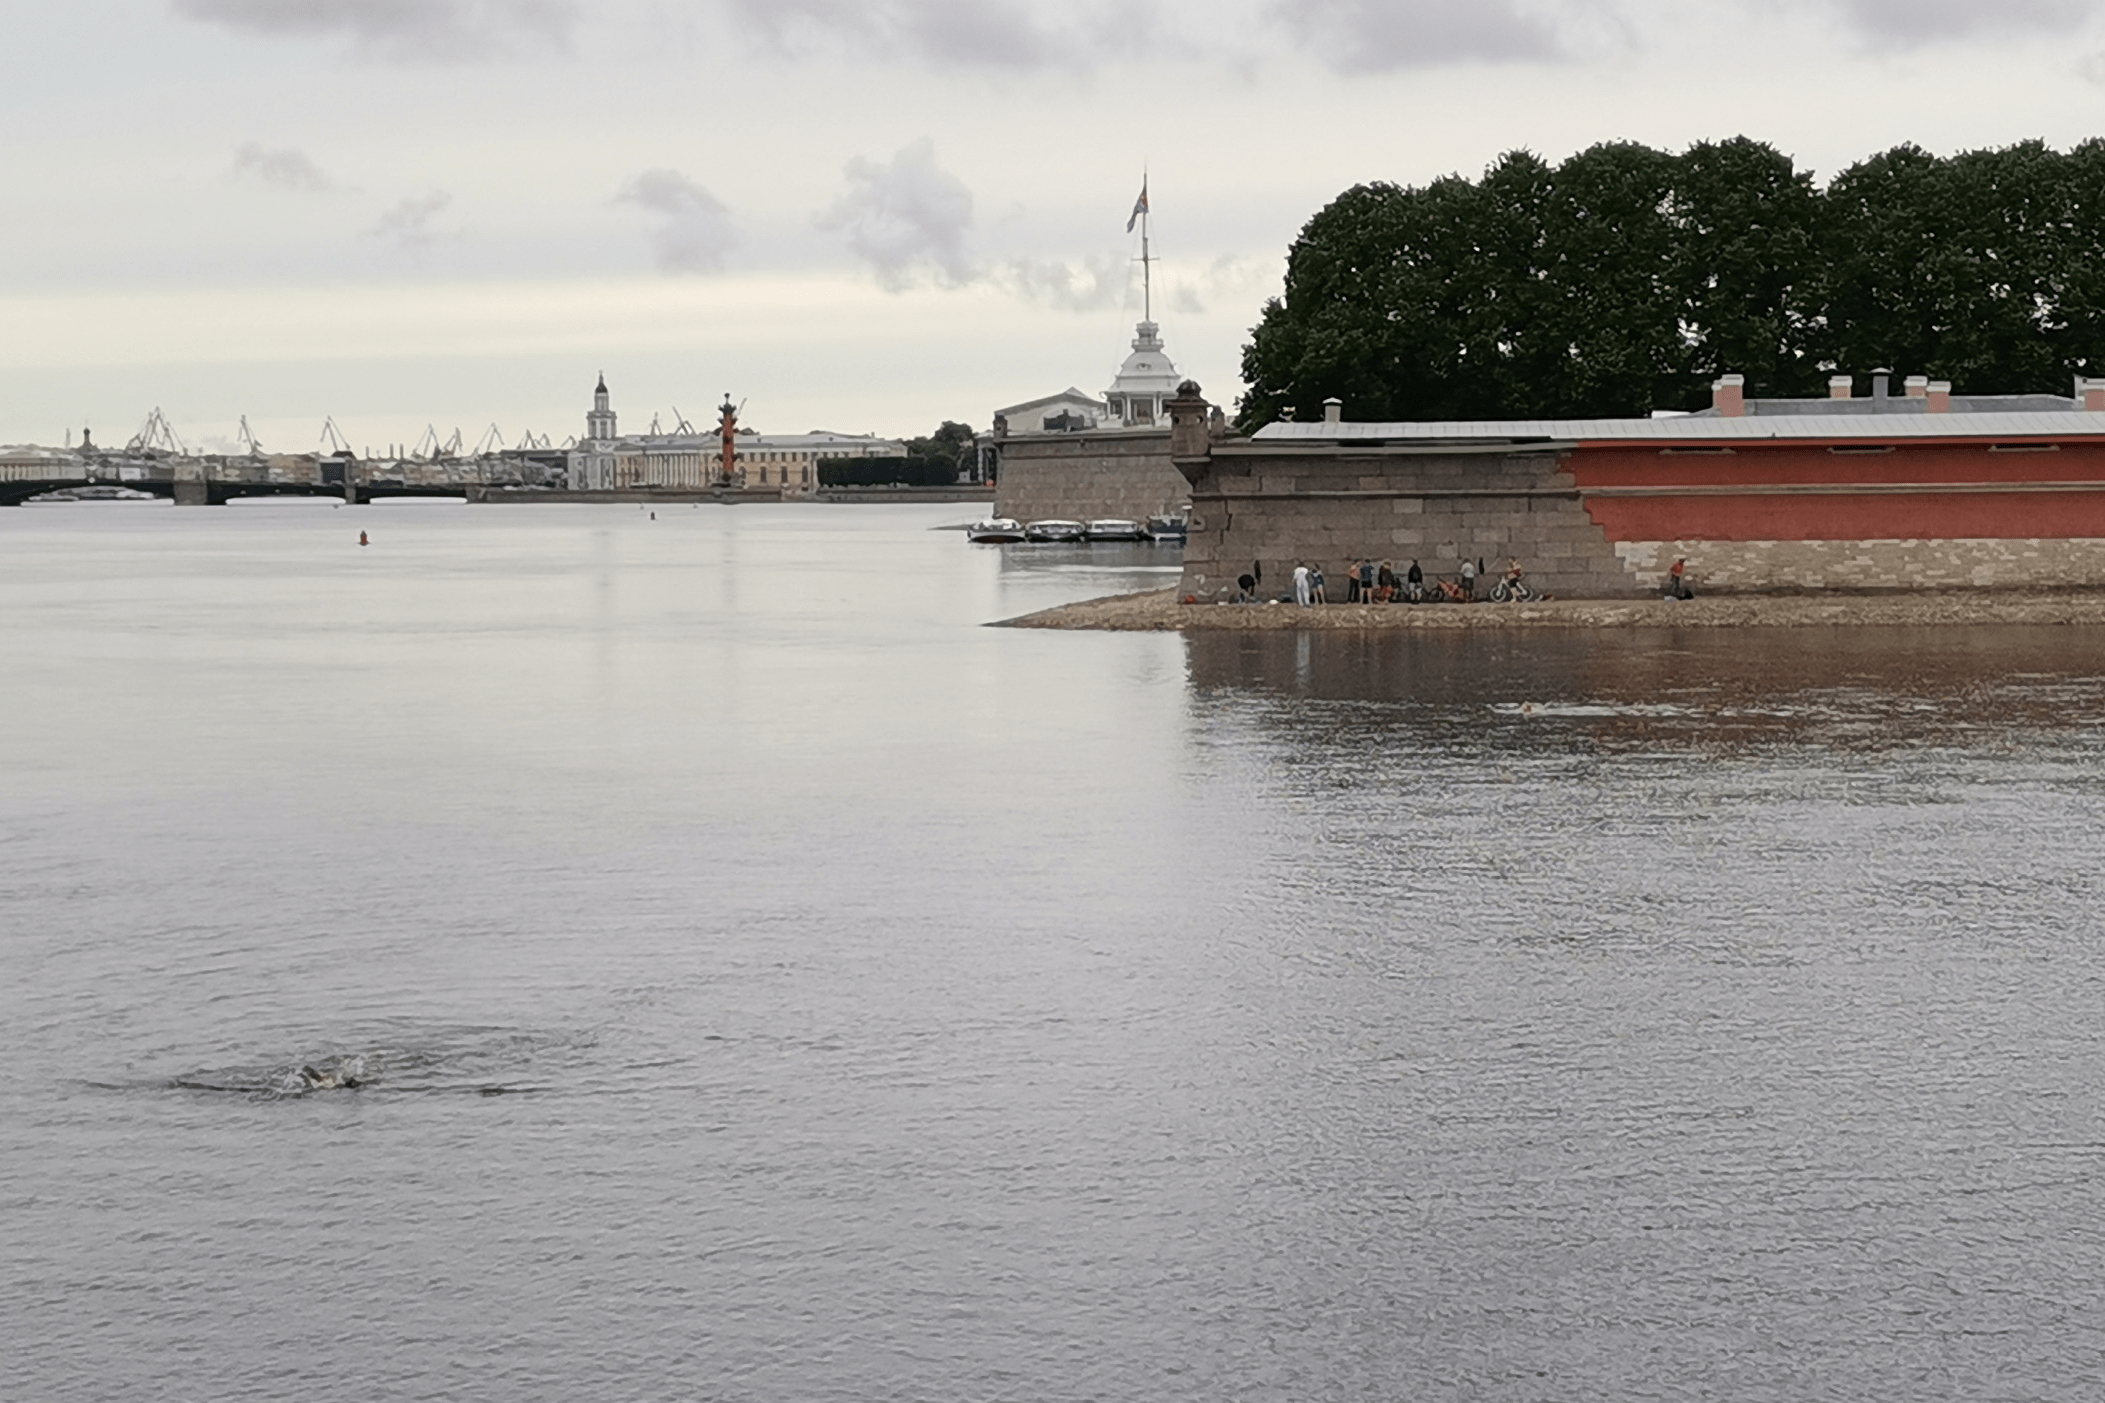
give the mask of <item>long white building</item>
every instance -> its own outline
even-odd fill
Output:
[[[683,432],[621,436],[618,421],[603,375],[596,386],[585,434],[569,457],[569,482],[574,490],[613,490],[639,488],[701,488],[712,484],[721,461],[721,438],[717,432]],[[906,444],[896,440],[818,430],[800,434],[770,435],[741,430],[735,435],[732,489],[778,492],[790,496],[812,496],[819,486],[819,463],[828,458],[905,456]]]

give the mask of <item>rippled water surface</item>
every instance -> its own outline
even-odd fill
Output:
[[[287,503],[208,510],[85,504],[0,515],[0,1398],[404,1400],[2094,1398],[2105,1384],[2105,980],[2100,980],[2105,640],[2086,630],[1386,637],[1056,634],[980,627],[1061,600],[1167,583],[1154,549],[973,548],[939,526],[970,507],[329,507]]]

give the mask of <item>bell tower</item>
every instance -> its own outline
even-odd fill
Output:
[[[589,440],[610,441],[617,437],[617,416],[610,406],[610,397],[602,371],[594,395],[593,410],[587,415],[587,429],[585,437]]]

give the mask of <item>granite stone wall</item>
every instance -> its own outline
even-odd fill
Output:
[[[1345,571],[1353,560],[1390,561],[1400,575],[1415,558],[1429,578],[1457,575],[1461,559],[1481,560],[1494,580],[1512,559],[1519,559],[1533,588],[1565,598],[1615,598],[1635,596],[1641,584],[1585,510],[1579,491],[1557,452],[1307,452],[1236,443],[1215,445],[1192,490],[1192,533],[1185,555],[1182,593],[1201,601],[1231,596],[1238,576],[1260,564],[1266,593],[1284,592],[1296,563],[1320,564],[1328,578],[1333,602],[1345,599]]]
[[[2105,540],[2090,538],[2044,539],[1983,539],[1924,540],[1676,541],[1620,542],[1614,548],[1634,577],[1646,590],[1662,590],[1666,571],[1677,556],[1687,558],[1691,586],[1699,592],[1729,594],[1986,589],[2105,588]]]
[[[1026,522],[1050,519],[1132,518],[1137,520],[1178,510],[1190,501],[1190,485],[1171,463],[1167,430],[1139,432],[1113,431],[1009,438],[1002,441],[993,514]]]

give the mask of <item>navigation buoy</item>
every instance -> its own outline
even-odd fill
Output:
[[[359,542],[361,547],[369,546],[369,541],[368,534],[364,531],[360,531]]]

